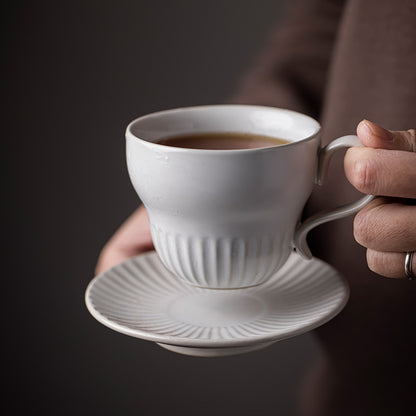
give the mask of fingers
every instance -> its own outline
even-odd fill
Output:
[[[405,198],[411,199],[416,197],[416,130],[398,131],[390,131],[364,119],[357,127],[357,133],[364,147],[349,149],[344,160],[345,173],[350,182],[359,190],[364,193],[385,196],[376,198],[357,214],[354,220],[354,236],[356,241],[367,248],[367,262],[370,269],[375,272],[384,276],[396,278],[405,277],[405,258],[407,252],[412,252],[416,250],[416,205],[405,205]],[[392,199],[387,197],[395,197],[401,199]],[[412,270],[416,270],[415,263]]]
[[[100,254],[96,267],[95,272],[95,276],[107,270],[116,265],[121,263],[131,256],[126,256],[125,252],[124,252],[116,247],[109,248],[105,247]]]
[[[406,253],[388,252],[381,252],[369,249],[367,251],[367,262],[370,269],[374,272],[383,276],[393,278],[402,278],[406,277],[405,272],[405,261]],[[416,269],[416,256],[413,256],[412,269],[414,272]]]
[[[364,119],[357,127],[357,134],[365,147],[355,147],[348,150],[344,161],[345,173],[350,182],[360,191],[368,194],[407,198],[416,198],[416,131],[412,129],[405,131],[390,131]]]
[[[383,252],[404,252],[416,250],[416,206],[406,205],[383,198],[377,198],[371,202],[357,214],[354,220],[354,237],[358,243],[370,249]]]
[[[397,278],[401,278],[405,277],[405,257],[407,252],[411,252],[416,250],[416,206],[410,205],[405,205],[397,201],[386,198],[376,198],[358,213],[354,220],[354,237],[359,243],[367,248],[367,262],[370,269],[376,273],[388,277]],[[416,264],[413,264],[413,270],[416,270]],[[416,263],[415,255],[412,263]]]
[[[357,134],[364,146],[389,150],[400,150],[410,152],[416,152],[416,131],[412,129],[405,131],[390,131],[367,120],[363,120],[358,125],[357,130]]]
[[[149,220],[144,206],[141,206],[126,220],[104,247],[99,257],[96,268],[95,273],[98,274],[118,264],[131,257],[146,251],[153,249],[152,237],[151,237]]]
[[[416,198],[416,153],[399,150],[395,150],[375,149],[367,147],[356,147],[348,149],[344,161],[345,174],[350,182],[360,191],[368,194],[407,198]]]

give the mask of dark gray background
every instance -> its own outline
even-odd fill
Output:
[[[3,263],[3,343],[8,345],[4,369],[11,414],[84,415],[182,414],[187,415],[296,415],[297,390],[305,373],[320,350],[311,333],[281,342],[265,350],[235,357],[216,359],[191,358],[168,352],[152,343],[135,339],[109,330],[91,317],[84,304],[84,291],[91,278],[99,251],[105,242],[139,202],[127,176],[124,153],[124,129],[129,121],[142,114],[173,107],[224,102],[232,93],[243,70],[249,66],[271,27],[281,17],[283,2],[275,0],[153,1],[51,1],[21,2],[2,12],[3,54],[1,85],[4,183],[3,190],[5,257]]]

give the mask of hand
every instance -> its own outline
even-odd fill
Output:
[[[98,274],[118,264],[131,257],[153,249],[153,245],[150,230],[149,220],[144,206],[141,206],[126,220],[104,247],[100,254],[95,272]]]
[[[357,242],[367,248],[367,262],[370,269],[383,276],[397,278],[405,277],[404,267],[406,252],[416,251],[416,201],[408,201],[416,197],[416,135],[415,130],[402,131],[390,131],[368,121],[364,120],[357,126],[357,134],[365,147],[356,147],[348,150],[344,160],[345,173],[350,182],[361,192],[379,196],[370,203],[357,214],[354,221],[354,236]],[[416,272],[416,255],[414,255],[412,267],[414,275]]]

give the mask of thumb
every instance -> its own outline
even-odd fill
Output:
[[[367,120],[362,120],[357,127],[357,134],[364,146],[390,150],[399,150],[411,152],[416,152],[416,131],[412,129],[405,131],[392,131],[385,129],[378,125]]]

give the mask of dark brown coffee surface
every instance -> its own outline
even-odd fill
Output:
[[[175,147],[195,149],[218,150],[225,150],[248,149],[271,147],[289,143],[289,141],[283,139],[270,137],[266,136],[243,133],[221,132],[214,132],[212,133],[198,133],[187,135],[175,136],[157,141],[158,144]]]

